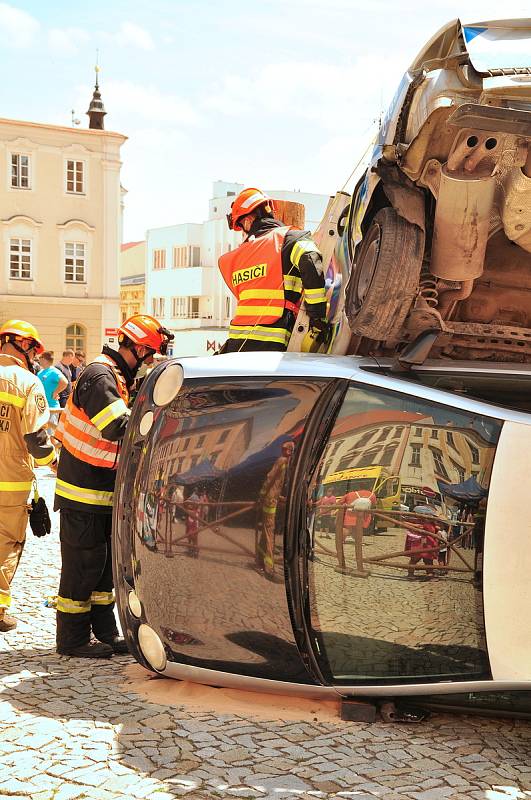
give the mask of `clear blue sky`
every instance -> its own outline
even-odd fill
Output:
[[[73,107],[84,127],[93,86],[95,55],[99,48],[101,93],[107,110],[106,127],[130,137],[123,149],[122,181],[127,190],[124,239],[142,239],[146,228],[187,221],[202,221],[206,216],[212,181],[219,179],[278,189],[290,189],[329,194],[341,188],[375,132],[374,122],[390,100],[405,69],[422,46],[441,25],[459,15],[463,22],[531,15],[529,0],[468,2],[403,0],[271,0],[228,3],[224,0],[105,0],[93,0],[84,4],[55,0],[0,3],[0,32],[1,116],[69,126]]]

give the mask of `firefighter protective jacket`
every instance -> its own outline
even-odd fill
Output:
[[[220,271],[227,285],[239,302],[229,330],[229,339],[250,339],[287,345],[292,329],[286,326],[286,310],[293,312],[293,323],[303,297],[308,315],[312,318],[324,318],[326,314],[326,298],[321,256],[309,233],[283,226],[280,221],[270,218],[256,219],[248,237],[237,249],[221,256],[219,260]]]
[[[1,465],[0,484],[0,505],[9,506],[25,505],[34,480],[33,465],[43,466],[52,463],[56,458],[56,453],[44,427],[49,420],[49,409],[42,384],[38,377],[25,368],[22,361],[14,356],[0,353],[0,461]]]
[[[125,361],[119,353],[105,346],[101,355],[85,368],[68,400],[56,433],[62,444],[57,476],[54,508],[79,510],[91,513],[112,513],[114,487],[119,454],[129,415],[129,388],[132,384],[134,377]]]

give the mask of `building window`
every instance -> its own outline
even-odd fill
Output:
[[[391,427],[386,427],[381,430],[381,431],[378,437],[375,441],[379,442],[384,441],[389,438],[391,438],[389,436],[391,431]]]
[[[31,271],[32,263],[31,240],[20,238],[10,238],[10,272],[9,274],[11,279],[20,279],[31,280],[32,276]]]
[[[422,429],[421,427],[417,427],[416,426],[414,435],[417,437],[421,437],[422,435]]]
[[[455,450],[457,449],[455,443],[452,432],[447,432],[446,435],[447,444]]]
[[[436,429],[432,429],[431,432],[431,438],[434,439],[438,439],[438,430]]]
[[[435,470],[439,475],[448,480],[449,480],[449,476],[443,461],[443,457],[442,453],[439,449],[435,448],[430,448],[432,453],[434,464]]]
[[[152,300],[152,310],[153,316],[158,317],[165,317],[165,298],[163,297],[155,298],[155,296]]]
[[[363,467],[372,466],[378,463],[378,459],[380,451],[380,448],[371,447],[363,453],[357,462],[353,461],[352,456],[342,458],[339,465],[339,470],[346,469],[355,466],[359,468]]]
[[[457,473],[458,477],[458,482],[462,484],[465,480],[465,471],[463,467],[452,459],[451,461],[453,466]]]
[[[480,464],[479,451],[470,441],[467,441],[471,454],[473,464]]]
[[[386,446],[383,452],[380,457],[379,462],[380,466],[390,466],[396,451],[396,446],[391,444]]]
[[[176,297],[172,297],[172,318],[177,318],[183,316],[181,312],[181,305],[183,304],[184,298]]]
[[[199,297],[189,297],[188,300],[188,312],[189,310],[188,316],[192,318],[199,318]]]
[[[218,437],[217,442],[219,444],[225,442],[229,435],[230,431],[229,429],[224,429],[220,434]]]
[[[158,269],[166,269],[166,249],[157,249],[153,251],[153,269],[157,270]]]
[[[22,189],[30,189],[30,176],[29,172],[30,168],[30,157],[26,155],[15,153],[11,155],[11,187]]]
[[[64,260],[65,282],[84,283],[86,280],[86,247],[84,243],[74,242],[65,242],[65,256]]]
[[[409,466],[414,467],[421,467],[421,444],[411,444],[411,455],[410,459]]]
[[[67,192],[71,193],[82,194],[85,192],[84,183],[84,162],[75,160],[67,160],[66,164],[67,168],[66,173],[66,184]]]
[[[200,247],[187,245],[185,246],[177,246],[173,247],[173,259],[172,264],[173,268],[190,267],[200,266]]]
[[[363,447],[373,438],[375,431],[373,427],[372,429],[362,434],[356,442],[356,447],[359,448]],[[335,452],[337,452],[338,446],[339,448],[339,443],[337,443]]]
[[[73,323],[66,328],[66,336],[65,343],[66,349],[71,349],[75,351],[81,351],[86,352],[86,329],[81,325],[77,323]]]
[[[172,297],[172,318],[199,318],[199,297]]]

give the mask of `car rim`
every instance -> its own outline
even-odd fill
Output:
[[[364,249],[363,259],[360,264],[356,284],[356,300],[358,305],[361,306],[372,283],[376,269],[380,248],[380,226],[376,226],[374,233],[365,250]]]

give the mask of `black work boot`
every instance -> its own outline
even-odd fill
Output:
[[[126,642],[124,638],[117,634],[109,637],[102,637],[97,640],[111,647],[114,654],[129,654],[129,650]]]
[[[7,632],[16,628],[17,624],[17,620],[13,617],[5,613],[0,619],[0,632]]]
[[[99,642],[91,642],[72,648],[67,648],[57,647],[57,653],[65,656],[84,658],[110,658],[113,654],[113,650],[110,645]]]

